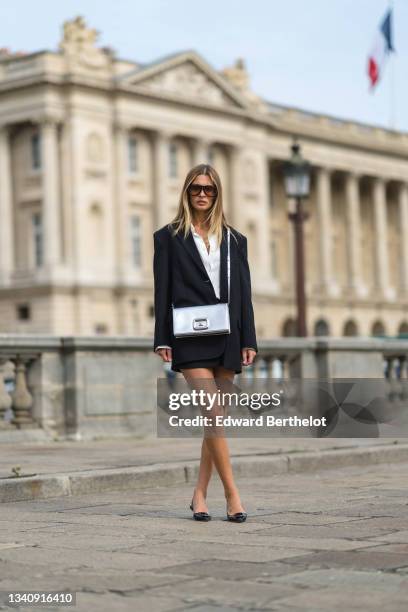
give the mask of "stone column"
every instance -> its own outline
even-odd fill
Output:
[[[227,209],[226,211],[228,214],[227,218],[230,224],[238,230],[242,229],[242,215],[240,215],[240,207],[242,204],[242,195],[240,189],[242,178],[242,169],[241,165],[242,159],[242,148],[238,145],[230,145],[229,150],[229,170],[228,174],[229,178],[229,189],[227,201]]]
[[[126,274],[127,263],[126,260],[126,247],[129,241],[129,238],[127,230],[129,226],[127,216],[128,203],[127,200],[127,165],[128,161],[127,156],[127,147],[128,131],[127,127],[119,123],[115,123],[113,129],[114,151],[114,179],[113,183],[115,207],[114,208],[115,230],[116,254],[116,268],[118,277],[118,281],[123,281]]]
[[[269,160],[266,154],[261,152],[258,157],[259,169],[259,178],[257,182],[255,175],[255,183],[259,183],[259,221],[257,227],[258,241],[258,260],[254,262],[257,273],[258,283],[266,283],[269,287],[272,281],[272,287],[276,289],[277,279],[272,277],[272,254],[270,238],[270,195],[269,172]]]
[[[347,243],[348,271],[349,276],[348,281],[350,289],[357,295],[363,296],[366,292],[362,282],[361,236],[360,196],[359,191],[359,176],[352,172],[346,175],[346,207],[347,229],[348,245]]]
[[[194,166],[200,164],[204,163],[208,163],[208,155],[210,143],[208,140],[200,138],[193,140],[193,148],[192,161]]]
[[[66,154],[64,158],[64,173],[67,169],[69,174],[63,178],[64,192],[64,196],[69,204],[69,226],[71,230],[71,243],[70,247],[71,253],[70,265],[76,283],[80,282],[84,264],[83,247],[86,239],[83,218],[86,209],[83,200],[84,195],[83,184],[83,126],[79,117],[71,113],[67,118],[64,126],[65,146]],[[75,325],[78,332],[83,329],[79,317]]]
[[[375,240],[376,285],[382,296],[387,298],[392,296],[392,292],[389,285],[389,264],[387,238],[387,217],[386,194],[386,184],[383,178],[376,177],[373,181],[374,224]]]
[[[401,287],[404,296],[408,295],[408,183],[401,183],[399,191],[399,218],[401,242],[400,260],[401,262]]]
[[[68,269],[68,266],[73,267],[74,259],[74,252],[73,223],[71,206],[73,186],[73,166],[70,155],[71,147],[71,129],[69,117],[66,117],[61,127],[61,216],[61,223],[62,227],[61,240],[61,260]]]
[[[333,273],[332,269],[333,265],[332,245],[333,247],[332,229],[331,171],[325,168],[317,168],[317,206],[319,237],[320,280],[321,288],[329,295],[336,295],[338,291],[333,278]]]
[[[154,183],[153,187],[154,201],[154,228],[155,230],[160,228],[170,221],[168,192],[169,172],[169,147],[171,136],[168,132],[161,131],[153,134],[153,177]]]
[[[59,184],[60,178],[58,152],[58,141],[57,124],[55,120],[51,119],[46,119],[42,124],[43,180],[43,219],[45,244],[44,259],[46,266],[51,267],[60,262],[60,245],[61,235],[60,212],[60,197]]]
[[[12,204],[12,185],[10,155],[9,130],[8,126],[1,126],[0,129],[0,282],[3,286],[10,282],[10,275],[13,269],[13,237],[14,233],[13,229]]]

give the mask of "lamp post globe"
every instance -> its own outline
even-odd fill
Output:
[[[303,158],[300,151],[300,145],[296,142],[291,145],[292,154],[290,160],[284,164],[285,190],[288,198],[308,198],[310,191],[310,164],[306,161]]]

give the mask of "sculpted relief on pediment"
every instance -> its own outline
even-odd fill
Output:
[[[159,94],[172,94],[200,102],[208,103],[220,106],[237,107],[237,103],[202,71],[197,68],[193,63],[189,61],[177,66],[163,71],[155,75],[144,79],[138,80],[135,84]]]

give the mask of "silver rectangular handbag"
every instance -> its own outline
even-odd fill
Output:
[[[227,263],[228,285],[228,303],[222,302],[211,305],[205,305],[182,307],[175,308],[172,303],[173,329],[174,336],[179,338],[186,337],[192,337],[205,335],[230,334],[229,298],[230,300],[230,231],[228,227],[228,242]]]

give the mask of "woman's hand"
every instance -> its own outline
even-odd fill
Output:
[[[256,355],[256,351],[252,349],[248,348],[245,348],[241,350],[242,354],[242,363],[244,366],[251,365],[253,362]]]
[[[157,354],[159,354],[164,362],[168,362],[172,361],[172,349],[170,348],[161,348],[156,351]]]

